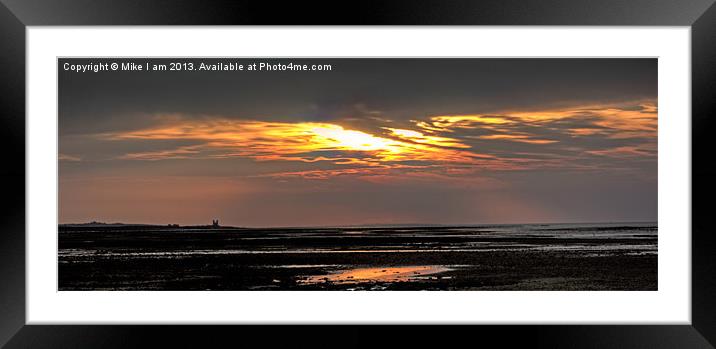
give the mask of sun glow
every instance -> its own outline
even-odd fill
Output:
[[[441,147],[462,148],[470,148],[470,146],[462,143],[458,140],[453,138],[425,135],[423,133],[411,130],[390,128],[384,127],[384,129],[391,131],[391,135],[411,142]]]
[[[415,138],[419,139],[424,138],[424,137],[423,133],[411,130],[400,129],[388,128],[384,128],[391,131],[395,136],[407,138]]]
[[[350,130],[346,130],[342,127],[337,125],[327,125],[316,127],[311,130],[314,134],[325,139],[319,140],[315,143],[321,144],[325,147],[341,150],[371,151],[384,150],[382,151],[400,152],[400,143],[389,139],[374,136],[360,131]]]

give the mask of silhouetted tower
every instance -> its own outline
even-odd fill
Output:
[[[217,228],[219,227],[219,222],[217,218],[216,220],[212,220],[212,227]]]

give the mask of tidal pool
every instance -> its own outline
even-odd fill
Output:
[[[443,266],[433,265],[427,266],[411,266],[367,268],[357,268],[340,270],[326,274],[308,276],[296,281],[301,284],[311,284],[324,283],[328,282],[338,284],[345,284],[371,282],[402,282],[409,281],[423,277],[423,276],[445,272],[452,269]]]

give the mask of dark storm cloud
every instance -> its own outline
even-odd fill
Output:
[[[220,115],[230,117],[268,120],[333,120],[380,112],[388,119],[405,120],[439,114],[487,113],[509,109],[518,109],[575,104],[586,101],[603,103],[656,97],[656,59],[449,59],[380,59],[376,60],[350,59],[317,60],[313,59],[282,59],[277,61],[307,63],[331,63],[334,69],[329,72],[121,72],[77,73],[60,70],[60,100],[61,132],[81,132],[90,128],[94,130],[112,129],[117,126],[143,122],[148,114]],[[72,60],[74,64],[99,60]],[[160,60],[166,64],[172,60]],[[247,63],[255,60],[243,59]]]

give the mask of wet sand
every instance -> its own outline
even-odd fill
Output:
[[[59,290],[434,290],[657,290],[657,242],[656,225],[582,225],[378,228],[292,229],[218,229],[151,227],[59,227]]]

